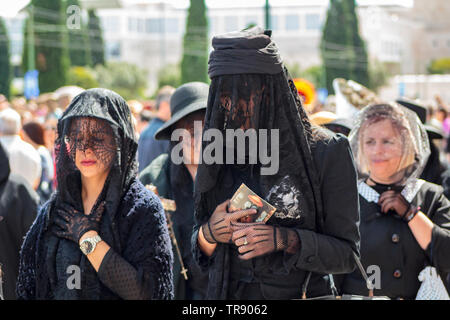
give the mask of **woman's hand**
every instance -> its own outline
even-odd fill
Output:
[[[228,206],[230,200],[228,200],[217,206],[207,223],[202,226],[203,235],[206,241],[211,244],[218,243],[231,243],[231,239],[232,233],[231,225],[241,218],[249,215],[253,215],[257,213],[256,209],[241,210],[234,212],[229,212]]]
[[[232,226],[233,231],[232,240],[237,247],[240,254],[241,254],[240,259],[247,260],[277,251],[285,250],[287,252],[292,254],[299,250],[299,238],[297,234],[294,230],[287,228],[275,227],[270,225],[266,225],[262,223],[244,224],[237,223]]]
[[[391,209],[395,212],[397,216],[404,220],[407,219],[408,222],[411,218],[410,216],[417,213],[417,208],[410,203],[398,192],[393,190],[390,190],[383,193],[380,197],[378,203],[381,207],[381,211],[384,213],[388,213]]]
[[[104,211],[105,203],[104,200],[93,213],[87,215],[66,204],[62,204],[61,207],[56,210],[56,215],[54,220],[56,227],[53,231],[58,237],[67,239],[75,242],[78,244],[81,237],[88,231],[99,231],[99,226]]]

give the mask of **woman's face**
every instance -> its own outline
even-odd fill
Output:
[[[112,130],[110,126],[106,121],[93,118],[82,117],[72,121],[68,142],[72,156],[75,157],[74,161],[76,166],[80,171],[81,175],[87,178],[103,176],[107,176],[115,156],[116,146]]]
[[[362,133],[362,150],[364,159],[367,163],[371,178],[378,182],[388,184],[398,181],[397,177],[402,157],[403,143],[399,133],[390,120],[386,119],[368,125]]]
[[[176,126],[177,129],[184,129],[183,134],[182,144],[183,156],[183,164],[189,164],[198,165],[200,162],[200,157],[202,141],[202,134],[204,123],[204,112],[197,112],[196,114],[190,115],[186,118],[179,121]]]
[[[46,147],[50,150],[53,150],[55,139],[56,141],[57,135],[57,124],[58,120],[55,118],[50,118],[45,122],[44,127],[44,139],[46,143]]]
[[[248,101],[239,97],[236,104],[233,109],[233,113],[228,120],[230,124],[229,128],[234,129],[240,129],[244,130],[252,129],[256,129],[257,124],[254,122],[258,120],[254,117],[255,110],[256,108],[260,108],[262,98],[261,97],[261,93],[263,90],[261,92],[253,93]],[[228,117],[230,117],[231,105],[231,98],[225,95],[221,97],[221,104],[228,114]]]

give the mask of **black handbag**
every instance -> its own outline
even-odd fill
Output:
[[[357,255],[353,251],[353,257],[363,278],[364,278],[368,292],[368,296],[348,294],[339,295],[334,283],[333,277],[332,273],[328,275],[329,277],[332,294],[330,295],[322,296],[311,298],[307,298],[307,289],[312,273],[313,272],[309,272],[304,283],[302,287],[302,296],[300,300],[390,300],[390,298],[386,296],[374,296],[373,291],[372,284],[368,278],[366,273]]]

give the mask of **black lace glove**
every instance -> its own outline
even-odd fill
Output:
[[[378,204],[381,206],[381,211],[384,213],[394,213],[397,217],[402,219],[403,221],[408,222],[420,211],[420,207],[417,207],[408,202],[398,191],[390,190],[381,194]]]
[[[62,204],[61,207],[56,210],[56,215],[54,221],[56,227],[53,231],[58,237],[67,239],[75,242],[78,244],[81,237],[87,232],[92,230],[98,232],[100,223],[105,207],[105,203],[103,200],[99,205],[95,211],[91,211],[90,215],[87,215],[66,204]]]
[[[300,241],[297,233],[293,230],[288,228],[276,227],[269,225],[255,223],[250,226],[246,226],[238,223],[232,226],[233,231],[232,240],[237,247],[240,254],[240,259],[247,260],[270,253],[283,250],[288,253],[293,254],[299,250],[300,246]]]
[[[239,219],[249,215],[253,215],[257,213],[256,209],[250,209],[237,211],[230,213],[228,210],[229,199],[221,204],[217,206],[207,223],[203,224],[202,227],[203,234],[205,238],[208,242],[212,244],[220,242],[221,243],[231,243],[232,230],[231,227],[232,223],[234,223]]]

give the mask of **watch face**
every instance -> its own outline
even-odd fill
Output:
[[[86,241],[82,243],[82,249],[85,254],[89,254],[92,251],[93,247],[92,243],[88,241]]]

